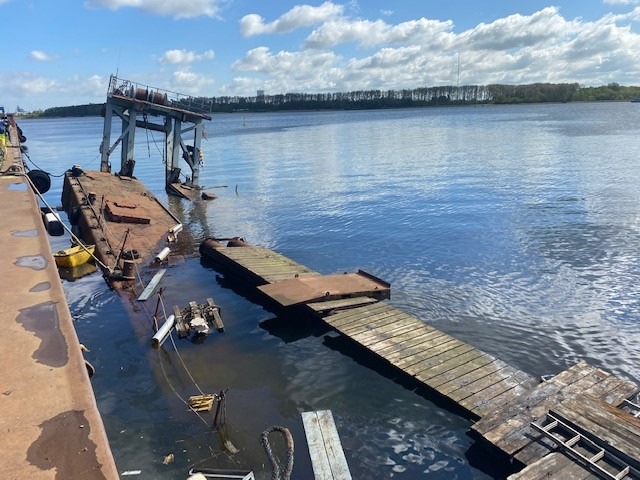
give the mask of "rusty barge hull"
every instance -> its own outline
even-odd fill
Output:
[[[173,232],[180,222],[141,182],[134,178],[93,171],[83,172],[72,169],[65,173],[62,196],[62,205],[70,220],[86,243],[95,244],[96,248],[95,256],[108,268],[107,273],[117,278],[112,272],[122,272],[125,261],[135,260],[138,264],[147,265],[152,262],[159,251],[166,247]]]

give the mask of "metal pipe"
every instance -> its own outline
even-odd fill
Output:
[[[155,260],[155,261],[159,263],[165,260],[168,256],[170,252],[170,248],[169,247],[165,247],[161,252],[156,255]]]
[[[157,349],[160,348],[167,338],[175,324],[175,317],[172,313],[167,319],[157,332],[152,338],[151,342],[153,347]]]

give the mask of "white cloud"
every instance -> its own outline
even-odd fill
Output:
[[[416,43],[445,46],[452,38],[450,32],[453,26],[451,21],[430,20],[425,18],[404,22],[397,25],[390,25],[381,20],[372,21],[364,20],[357,20],[353,21],[343,18],[326,22],[308,36],[305,42],[306,48],[327,48],[347,42],[357,42],[364,47],[387,44]]]
[[[306,5],[296,6],[271,23],[265,23],[262,16],[255,14],[250,14],[243,17],[240,21],[240,27],[242,35],[246,37],[268,33],[286,33],[302,27],[313,25],[342,14],[344,7],[330,2],[326,2],[317,7]]]
[[[183,49],[179,50],[175,49],[166,51],[159,61],[163,63],[187,65],[196,62],[204,60],[209,60],[214,58],[214,50],[207,50],[201,54]]]
[[[578,31],[578,24],[566,21],[559,13],[557,7],[548,7],[529,16],[517,14],[500,19],[488,24],[482,23],[470,30],[460,35],[460,43],[477,50],[505,50],[535,45],[539,46],[544,43],[561,39]]]
[[[558,8],[548,7],[529,15],[511,15],[455,34],[453,22],[425,18],[393,24],[373,19],[350,18],[342,14],[328,17],[309,34],[302,50],[273,52],[266,46],[255,48],[233,64],[233,69],[243,74],[221,89],[228,94],[253,95],[256,88],[263,88],[273,93],[300,91],[314,92],[370,89],[398,89],[424,86],[457,84],[458,59],[460,60],[460,84],[559,82],[576,82],[586,85],[598,85],[615,81],[628,84],[640,84],[640,35],[634,32],[629,23],[640,20],[640,7],[622,14],[608,14],[595,21],[563,18]],[[330,49],[350,42],[356,43],[360,50],[343,47],[341,57]],[[261,31],[277,31],[276,23],[265,24],[260,20]]]
[[[337,88],[340,72],[334,67],[340,59],[334,52],[307,51],[297,52],[280,51],[274,55],[267,47],[259,47],[248,52],[244,58],[234,63],[233,70],[258,73],[267,75],[271,85],[276,85],[277,92],[298,91],[314,91]]]
[[[103,7],[113,10],[117,10],[124,7],[139,8],[144,11],[159,15],[172,16],[177,19],[184,18],[191,18],[201,16],[215,17],[220,10],[219,6],[220,0],[85,0],[85,6],[97,8]]]
[[[613,5],[631,5],[640,4],[640,0],[604,0],[605,5],[606,4]]]
[[[196,96],[213,96],[211,88],[214,83],[214,80],[202,74],[191,71],[187,66],[186,68],[173,72],[169,88],[170,90],[185,94]]]
[[[44,62],[53,60],[53,57],[49,55],[43,51],[38,50],[34,50],[30,52],[29,57],[30,59],[38,61],[42,61]]]

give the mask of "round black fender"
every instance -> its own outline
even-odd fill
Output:
[[[39,193],[43,194],[50,190],[51,183],[50,175],[43,171],[39,170],[30,170],[27,175]]]

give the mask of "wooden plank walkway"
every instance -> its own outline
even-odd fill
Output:
[[[306,412],[301,413],[314,473],[315,480],[351,480],[351,475],[349,469],[331,411],[327,410],[322,411]]]
[[[318,275],[320,274],[267,248],[250,246],[252,247],[222,247],[211,251],[216,253],[215,257],[208,256],[234,274],[243,276],[253,281],[255,285],[262,285],[296,277]]]
[[[309,303],[305,305],[310,314],[318,316],[334,329],[403,371],[423,384],[455,402],[475,417],[481,417],[491,410],[509,402],[537,384],[537,379],[487,354],[428,325],[419,319],[375,299],[363,300],[363,296],[330,301],[326,307],[321,306],[324,302]],[[232,273],[253,279],[257,286],[299,276],[320,275],[312,270],[268,249],[260,247],[223,247],[208,251],[207,255]],[[353,308],[339,310],[353,303]]]
[[[335,329],[413,377],[420,382],[453,401],[477,417],[483,417],[488,411],[509,402],[536,384],[537,380],[476,348],[426,324],[420,320],[385,303],[377,303],[354,308],[323,317],[324,321]]]

